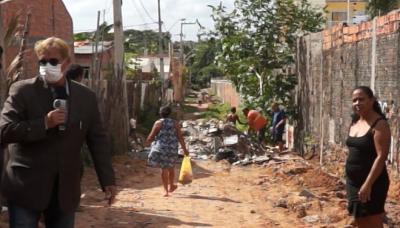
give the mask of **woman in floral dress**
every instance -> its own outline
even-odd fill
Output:
[[[186,156],[189,156],[181,131],[181,129],[178,122],[170,118],[169,117],[171,113],[171,109],[168,105],[160,108],[160,113],[161,119],[157,120],[154,124],[152,130],[147,138],[147,144],[153,143],[151,145],[151,149],[148,160],[148,165],[157,168],[161,168],[161,177],[165,192],[164,196],[166,197],[175,190],[176,190],[177,186],[174,182],[175,180],[175,174],[174,165],[178,158],[178,143],[180,144]]]

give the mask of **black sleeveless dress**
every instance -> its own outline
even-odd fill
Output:
[[[359,190],[369,174],[376,157],[377,157],[376,151],[374,143],[372,130],[378,121],[382,120],[382,118],[378,118],[371,126],[371,127],[365,135],[360,137],[353,137],[349,136],[345,143],[349,149],[349,154],[345,164],[346,183],[346,187],[348,202],[348,210],[350,214],[356,217],[362,217],[379,214],[384,212],[384,207],[389,185],[389,180],[387,171],[385,166],[380,175],[373,184],[371,192],[371,200],[365,203],[361,203],[358,196]]]

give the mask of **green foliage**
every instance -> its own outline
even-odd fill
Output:
[[[125,39],[124,46],[125,51],[128,52],[141,55],[147,50],[148,54],[154,54],[158,53],[158,48],[159,36],[157,32],[150,30],[146,30],[142,31],[130,29],[131,30],[124,30],[124,35]],[[111,31],[113,24],[109,25],[105,22],[99,26],[99,40],[113,41],[114,35]],[[77,41],[85,41],[83,40],[96,41],[96,30],[91,32],[83,32],[74,34],[74,40]],[[163,46],[164,50],[168,50],[168,45],[171,39],[171,33],[167,32],[163,34]]]
[[[99,26],[98,40],[100,41],[103,40],[108,41],[112,41],[113,39],[113,33],[110,33],[111,29],[113,28],[113,24],[109,25],[105,22]],[[74,34],[74,41],[86,41],[84,40],[95,41],[96,39],[96,31],[91,31],[93,32],[83,32]]]
[[[216,118],[217,119],[225,121],[226,116],[230,111],[230,105],[225,103],[219,103],[217,104],[213,104],[209,105],[208,109],[204,112],[203,117],[203,118],[208,119]]]
[[[373,18],[376,16],[387,14],[389,12],[395,9],[399,8],[399,1],[391,0],[370,0],[367,7],[367,10],[371,18]]]
[[[291,0],[235,0],[235,10],[227,12],[222,4],[216,7],[211,6],[213,13],[212,17],[215,22],[216,35],[220,43],[221,47],[216,55],[216,60],[219,66],[235,85],[243,96],[244,104],[263,108],[270,106],[272,102],[277,101],[288,107],[293,104],[291,92],[296,84],[295,76],[281,71],[294,63],[296,39],[306,33],[320,31],[324,21],[322,13],[312,7],[304,0],[297,5]]]
[[[223,70],[215,64],[214,60],[216,55],[217,50],[219,49],[218,44],[214,39],[208,39],[210,40],[200,42],[195,46],[192,62],[190,69],[192,74],[192,78],[191,83],[203,88],[207,87],[209,85],[211,78],[223,77]]]
[[[137,63],[131,60],[137,57],[137,54],[129,52],[125,52],[125,57],[124,55],[125,63],[126,63],[125,66],[124,73],[126,77],[126,79],[130,80],[134,80],[137,79],[138,75],[140,74],[140,70]],[[134,66],[134,69],[131,68],[131,66]]]
[[[144,111],[140,112],[140,113],[138,117],[138,125],[140,133],[149,134],[156,120],[157,120],[160,118],[158,114],[158,108],[156,107],[147,107]]]
[[[147,49],[148,54],[154,54],[158,53],[159,37],[158,33],[154,31],[150,30],[146,30],[142,31],[136,30],[131,29],[131,30],[124,30],[125,41],[124,45],[125,51],[130,52],[142,55]],[[171,34],[168,32],[163,34],[163,49],[168,51],[168,45],[171,39]]]

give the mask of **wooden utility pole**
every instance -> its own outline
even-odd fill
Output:
[[[122,0],[113,0],[114,6],[113,4],[114,10],[114,61],[114,69],[115,73],[120,72],[121,72],[122,75],[123,58],[124,54],[123,44],[124,40],[123,36],[122,17],[121,6],[122,8],[121,1]]]
[[[114,73],[110,80],[107,80],[107,94],[105,108],[105,115],[104,119],[107,120],[106,126],[111,137],[112,149],[113,154],[124,154],[128,152],[128,124],[129,124],[127,95],[125,78],[123,74],[124,62],[124,48],[123,44],[124,40],[123,35],[122,17],[121,10],[121,0],[113,0],[114,23],[114,62],[113,71]]]
[[[164,69],[163,50],[163,43],[162,24],[161,15],[160,4],[160,0],[158,0],[158,16],[159,34],[159,52],[160,64],[159,63],[160,68],[159,71],[160,75],[162,88],[161,89],[162,98],[161,98],[163,103],[165,101],[165,97],[164,93],[165,87],[164,83],[165,83]]]

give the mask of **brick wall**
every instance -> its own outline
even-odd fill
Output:
[[[347,136],[350,123],[351,105],[351,93],[354,87],[361,85],[371,86],[372,76],[371,70],[373,49],[372,35],[373,31],[372,22],[366,22],[359,25],[349,27],[337,26],[325,31],[298,38],[297,65],[298,86],[296,90],[299,118],[295,126],[295,145],[297,150],[301,150],[305,135],[312,135],[318,142],[322,142],[326,146],[333,144],[343,145]],[[381,102],[388,104],[393,100],[395,107],[399,107],[400,103],[399,58],[400,53],[399,36],[400,11],[395,11],[376,19],[376,31],[375,94]],[[394,140],[393,144],[397,146],[398,125],[397,127],[398,110],[390,121]],[[397,147],[392,152],[397,153]]]
[[[71,50],[73,50],[73,24],[72,19],[65,6],[62,0],[37,0],[33,1],[21,0],[14,0],[1,6],[1,8],[3,17],[2,17],[4,28],[6,28],[11,18],[18,13],[21,15],[19,21],[21,26],[18,31],[19,37],[22,33],[24,24],[27,13],[31,11],[30,27],[27,42],[27,51],[24,57],[24,68],[25,70],[22,77],[27,78],[33,77],[37,74],[38,68],[36,56],[33,50],[33,47],[36,41],[52,36],[57,36],[67,41],[71,46]],[[20,39],[15,38],[10,46],[6,47],[5,52],[6,66],[8,66],[15,57],[19,49]]]

